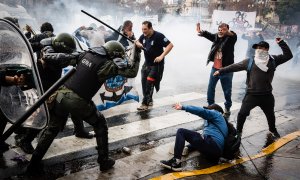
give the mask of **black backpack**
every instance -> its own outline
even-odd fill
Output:
[[[237,136],[237,131],[233,125],[233,124],[225,120],[227,124],[228,132],[227,138],[225,138],[224,147],[223,151],[222,158],[224,158],[228,160],[232,160],[232,159],[236,158],[239,153],[239,148],[241,144],[241,137],[239,136]],[[216,125],[215,125],[220,131],[224,137],[225,137],[223,133],[220,128]]]
[[[231,160],[235,158],[236,158],[239,153],[239,149],[241,142],[241,137],[239,136],[237,136],[237,131],[231,122],[227,122],[228,132],[227,138],[225,140],[224,148],[222,157],[226,159]]]

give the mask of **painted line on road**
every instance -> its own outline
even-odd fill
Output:
[[[185,102],[203,98],[207,96],[206,95],[194,92],[189,92],[191,93],[188,93],[173,95],[161,98],[154,99],[154,104],[152,108],[151,109],[169,105],[172,105],[178,102]],[[106,117],[104,118],[108,118],[120,115],[129,113],[138,112],[137,108],[139,105],[139,103],[138,102],[134,102],[132,103],[127,103],[119,105],[116,106],[106,110],[101,111],[101,113]],[[67,122],[66,126],[72,126],[73,124],[73,122],[69,119]]]
[[[192,92],[190,93],[178,94],[156,99],[154,99],[154,103],[152,108],[156,108],[168,105],[170,105],[174,104],[178,102],[191,101],[191,100],[200,99],[206,97],[206,95],[194,92]],[[129,113],[136,112],[138,111],[137,108],[139,105],[139,103],[137,102],[133,102],[135,103],[122,104],[100,112],[107,118],[119,115]]]
[[[249,161],[250,159],[251,158],[252,160],[255,159],[268,155],[274,152],[289,142],[299,137],[300,137],[300,131],[296,131],[296,132],[291,133],[279,139],[265,148],[259,153],[250,157],[245,157],[241,158],[235,160],[230,163],[226,163],[214,166],[204,169],[191,171],[179,172],[170,173],[165,175],[153,178],[150,180],[169,180],[176,179],[193,176],[200,175],[216,173],[217,172],[245,162]]]

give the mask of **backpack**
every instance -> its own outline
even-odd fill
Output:
[[[221,157],[227,159],[227,160],[231,160],[235,158],[239,153],[239,148],[241,144],[241,137],[239,136],[237,136],[237,131],[233,125],[233,124],[225,120],[227,125],[228,131],[227,139],[226,137],[225,139],[223,153]],[[219,127],[215,124],[215,125],[220,131],[224,137],[225,137],[223,133]],[[214,124],[213,121],[212,123]]]
[[[226,159],[231,160],[238,156],[239,150],[239,148],[241,144],[241,137],[239,136],[237,136],[237,131],[231,122],[227,122],[228,132],[227,138],[225,140],[224,146],[223,153],[222,157]]]

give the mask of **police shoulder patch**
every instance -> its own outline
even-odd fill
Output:
[[[169,41],[165,36],[164,41],[164,42],[168,42]]]

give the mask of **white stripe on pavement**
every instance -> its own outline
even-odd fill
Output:
[[[173,95],[161,98],[155,99],[154,100],[154,104],[152,108],[156,108],[164,106],[176,104],[174,103],[178,102],[182,102],[191,101],[196,99],[200,99],[206,97],[206,95],[194,92],[190,92],[192,93],[187,93],[175,95]],[[138,111],[137,108],[140,104],[137,102],[132,102],[134,103],[129,103],[118,105],[109,109],[101,111],[102,114],[107,118],[115,116],[124,114],[129,113],[137,112]],[[71,125],[73,124],[71,120],[68,120],[67,124],[65,125]]]
[[[192,93],[187,93],[183,94],[173,95],[161,98],[155,99],[154,98],[154,103],[153,108],[161,107],[163,106],[175,104],[177,102],[192,101],[190,100],[200,99],[204,97],[206,97],[206,95],[194,92],[190,92]],[[103,115],[107,118],[119,115],[128,113],[137,112],[137,108],[139,105],[139,103],[135,102],[134,103],[124,104],[119,105],[114,107],[107,110],[102,111]]]

